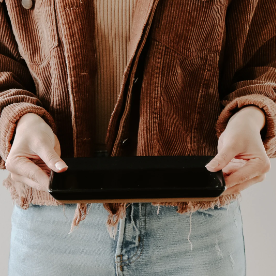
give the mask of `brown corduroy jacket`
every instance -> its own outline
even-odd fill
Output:
[[[108,151],[111,156],[172,155],[197,155],[216,156],[218,139],[225,128],[230,117],[241,108],[248,105],[254,105],[262,109],[266,116],[266,125],[261,134],[266,151],[270,158],[276,157],[276,93],[276,0],[137,0],[134,12],[128,56],[128,62],[123,75],[120,94],[110,119],[106,140]],[[0,153],[1,157],[0,168],[5,170],[5,161],[10,151],[17,122],[25,113],[35,113],[42,117],[51,127],[59,139],[61,147],[61,157],[85,157],[94,156],[94,109],[95,76],[97,72],[94,39],[94,8],[92,0],[33,0],[31,9],[23,7],[20,0],[0,0]],[[36,190],[26,185],[16,185],[9,176],[3,183],[10,190],[13,200],[24,209],[28,208],[29,204],[60,205],[50,194]],[[198,210],[226,204],[240,195],[221,196],[217,201],[197,202],[162,202],[151,204],[177,205],[179,213]],[[109,227],[115,226],[124,214],[127,203],[110,204],[103,204],[109,212],[107,223]],[[87,215],[87,205],[78,203],[72,226],[77,225]]]

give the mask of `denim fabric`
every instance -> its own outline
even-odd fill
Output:
[[[114,240],[108,234],[106,223],[108,213],[101,203],[94,203],[89,206],[89,212],[86,218],[69,234],[72,220],[77,204],[67,204],[63,206],[48,206],[32,205],[25,211],[15,204],[12,215],[12,226],[9,263],[9,276],[95,276],[117,276],[121,275],[160,276],[245,276],[246,264],[241,212],[238,201],[232,201],[228,206],[205,210],[199,210],[191,214],[177,214],[177,206],[154,206],[149,203],[128,203],[126,210],[126,217],[119,222],[117,235]],[[98,152],[97,156],[107,157],[106,152]]]
[[[26,211],[15,205],[12,215],[12,225],[9,266],[9,276],[68,276],[72,275],[89,276],[135,275],[148,276],[156,275],[161,276],[245,276],[245,256],[241,214],[238,200],[234,201],[225,207],[197,211],[191,214],[178,214],[175,207],[153,206],[149,203],[137,203],[129,204],[126,210],[126,218],[120,220],[117,234],[114,241],[109,235],[105,224],[108,213],[101,204],[92,204],[86,219],[69,235],[71,222],[75,209],[75,203],[64,206],[47,206],[31,205]]]

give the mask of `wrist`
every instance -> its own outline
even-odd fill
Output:
[[[230,121],[234,121],[240,123],[245,123],[253,125],[251,126],[256,126],[259,131],[260,131],[264,128],[266,121],[264,110],[263,112],[259,107],[251,105],[253,106],[246,106],[241,109],[237,112],[229,119],[228,123],[230,123]]]

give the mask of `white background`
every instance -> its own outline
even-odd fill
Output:
[[[250,187],[246,190],[242,192],[241,207],[243,215],[244,231],[247,261],[247,276],[258,276],[262,275],[269,276],[276,276],[276,158],[271,160],[271,170],[268,172],[265,180]],[[9,191],[2,185],[0,185],[0,213],[1,217],[0,254],[0,270],[1,275],[6,276],[8,267],[9,249],[11,225],[10,221],[13,205]],[[0,184],[6,178],[9,172],[6,170],[0,170]]]

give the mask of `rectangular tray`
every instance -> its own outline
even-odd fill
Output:
[[[225,190],[225,183],[222,171],[214,172],[209,171],[204,167],[214,156],[132,156],[130,157],[92,157],[62,158],[68,166],[67,171],[61,173],[51,172],[50,178],[49,193],[57,200],[64,203],[71,203],[82,202],[86,203],[101,202],[142,202],[165,201],[195,201],[213,200],[220,196]]]

